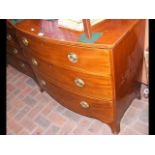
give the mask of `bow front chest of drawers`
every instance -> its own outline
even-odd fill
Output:
[[[33,20],[24,20],[14,25],[9,21],[7,21],[7,62],[22,72],[33,78],[38,84],[41,90],[45,91],[65,107],[80,114],[98,119],[108,124],[111,128],[113,133],[118,133],[120,130],[120,120],[134,98],[139,97],[140,93],[140,85],[137,81],[142,65],[144,45],[144,38],[145,20],[104,20],[92,28],[93,32],[99,32],[103,35],[94,43],[84,43],[78,41],[83,32],[79,32],[58,27],[57,21]]]

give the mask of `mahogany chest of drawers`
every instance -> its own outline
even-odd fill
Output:
[[[77,41],[82,32],[78,32],[59,28],[56,21],[52,22],[50,31],[46,31],[42,26],[43,22],[48,22],[41,20],[25,20],[15,25],[11,24],[8,20],[7,27],[8,25],[7,40],[7,49],[8,63],[15,67],[22,72],[33,78],[38,84],[41,90],[46,91],[61,104],[67,108],[80,114],[98,119],[108,124],[111,128],[113,133],[118,133],[120,130],[120,120],[134,98],[139,97],[140,93],[140,85],[137,81],[142,65],[144,45],[145,20],[106,20],[100,23],[95,28],[94,26],[93,31],[103,33],[102,37],[98,39],[95,43],[84,43]]]

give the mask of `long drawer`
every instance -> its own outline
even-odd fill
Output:
[[[72,92],[74,92],[81,95],[87,96],[91,96],[95,98],[102,98],[106,100],[112,100],[112,86],[111,77],[107,77],[99,76],[88,74],[80,73],[82,72],[73,71],[59,67],[43,62],[43,61],[33,57],[32,59],[31,57],[31,63],[35,71],[40,73],[44,78],[50,82],[66,89]]]
[[[109,101],[99,100],[75,94],[74,92],[72,93],[62,88],[50,83],[47,81],[45,81],[44,77],[40,75],[40,77],[39,81],[42,85],[42,79],[45,82],[43,86],[44,90],[45,90],[55,99],[64,106],[68,108],[73,111],[83,115],[88,116],[94,117],[106,122],[110,122],[113,118],[113,105],[112,101]]]
[[[32,70],[28,64],[24,61],[21,60],[10,54],[7,54],[7,63],[9,63],[10,64],[23,73],[33,78],[34,78],[34,75]]]
[[[100,75],[107,75],[111,74],[110,63],[110,54],[109,50],[105,49],[91,48],[75,46],[69,46],[61,44],[56,44],[52,43],[49,39],[46,38],[29,35],[25,34],[27,33],[18,32],[17,35],[18,40],[21,45],[24,49],[26,51],[40,58],[46,62],[53,64],[54,64],[75,70],[77,70],[93,74]]]

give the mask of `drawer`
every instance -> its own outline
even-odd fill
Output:
[[[45,90],[56,100],[61,104],[67,108],[73,111],[83,115],[92,117],[97,118],[103,121],[108,122],[112,121],[113,117],[113,105],[111,101],[107,101],[94,99],[93,98],[85,97],[72,93],[62,88],[52,84],[47,81],[41,76],[40,77],[39,81],[43,86],[44,90]],[[42,82],[43,81],[45,82]]]
[[[88,74],[86,74],[79,72],[66,69],[52,65],[46,63],[36,58],[31,58],[32,62],[31,63],[35,71],[40,73],[43,77],[51,83],[52,83],[70,91],[70,92],[74,92],[81,95],[86,96],[91,96],[95,98],[102,98],[108,100],[112,100],[112,85],[111,78],[109,77],[99,76]]]
[[[17,39],[16,38],[15,29],[11,28],[7,28],[7,36],[6,37],[7,41],[7,45],[11,45],[15,47],[18,46]]]
[[[21,60],[10,54],[7,54],[7,63],[9,63],[10,64],[18,70],[27,75],[33,78],[34,78],[34,75],[32,70],[28,64],[24,61]]]
[[[23,60],[26,61],[21,48],[19,48],[19,46],[14,47],[16,46],[7,45],[7,51],[8,53],[13,55],[18,58]]]
[[[46,62],[49,63],[66,68],[69,68],[73,70],[77,70],[83,72],[85,72],[97,75],[107,75],[111,74],[110,63],[110,54],[109,50],[105,49],[91,48],[86,47],[74,46],[64,45],[60,43],[59,44],[55,44],[49,39],[42,37],[28,35],[24,33],[19,33],[18,31],[17,36],[17,37],[22,47],[28,52],[40,58]]]

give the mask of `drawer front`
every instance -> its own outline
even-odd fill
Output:
[[[49,63],[68,68],[85,72],[98,75],[107,75],[111,74],[110,65],[110,57],[109,50],[104,49],[90,48],[81,47],[75,46],[70,46],[59,44],[55,44],[51,42],[45,38],[32,36],[17,32],[17,37],[21,45],[24,49],[32,54],[32,53],[36,56]]]
[[[14,47],[16,46],[7,45],[7,51],[8,53],[13,55],[18,58],[23,60],[26,61],[22,52],[22,49],[18,47],[20,46],[18,46]]]
[[[7,28],[7,33],[6,37],[7,41],[7,45],[11,45],[17,47],[15,46],[19,46],[18,45],[15,33],[15,29],[13,29]]]
[[[35,71],[38,72],[43,75],[45,79],[52,83],[70,91],[85,96],[91,96],[95,98],[102,98],[106,100],[112,100],[112,87],[111,78],[109,77],[98,76],[94,75],[86,74],[80,72],[68,70],[63,68],[48,64],[36,58],[31,58],[31,63]]]
[[[28,64],[24,61],[21,60],[10,54],[7,54],[7,63],[11,64],[13,66],[18,70],[27,75],[33,78],[34,78],[34,75],[32,70]]]
[[[71,110],[80,114],[97,118],[103,121],[107,122],[111,122],[113,118],[113,105],[111,101],[107,101],[99,100],[94,99],[77,95],[66,90],[62,88],[52,84],[47,81],[40,75],[40,77],[39,81],[42,86],[43,84],[44,91],[45,89],[48,93],[49,94],[61,104]]]

